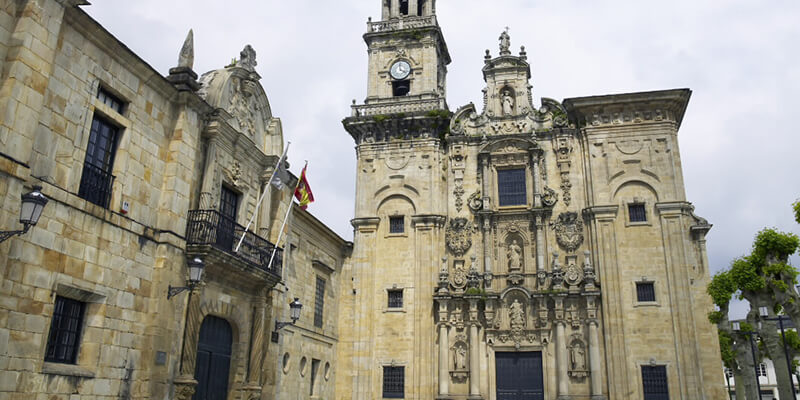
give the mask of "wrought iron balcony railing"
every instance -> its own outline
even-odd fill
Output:
[[[78,195],[82,198],[90,202],[105,208],[109,207],[113,182],[115,178],[110,172],[89,163],[85,163],[83,169]]]
[[[209,245],[242,260],[255,267],[279,277],[282,263],[283,250],[267,240],[250,231],[245,232],[245,228],[216,210],[192,210],[188,212],[187,235],[187,245]],[[242,233],[245,235],[239,250],[235,253],[234,250],[242,237]],[[273,250],[275,250],[275,254],[270,266]]]

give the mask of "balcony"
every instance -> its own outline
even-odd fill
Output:
[[[444,98],[438,99],[414,99],[402,100],[392,99],[395,101],[384,103],[357,105],[351,105],[352,117],[365,116],[371,116],[392,114],[421,112],[437,110],[446,110],[447,106]]]
[[[375,22],[371,21],[368,22],[367,27],[369,33],[376,32],[394,31],[404,29],[417,29],[426,27],[437,26],[436,15],[431,15],[429,16],[420,16],[406,17]]]
[[[252,280],[253,274],[273,284],[280,281],[283,250],[270,242],[250,231],[245,232],[245,228],[234,221],[215,210],[190,210],[188,214],[186,241],[187,241],[187,254],[200,256],[205,258],[208,265],[218,264],[227,269],[221,274],[226,275],[238,272],[244,272],[243,281]],[[233,252],[241,238],[245,234],[238,252]],[[273,249],[275,254],[271,262]],[[228,269],[232,267],[238,270]]]
[[[88,201],[104,208],[108,208],[111,197],[112,186],[115,178],[111,173],[102,168],[86,163],[84,165],[78,195],[82,198]]]

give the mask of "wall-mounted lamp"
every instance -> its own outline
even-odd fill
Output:
[[[297,320],[298,320],[300,316],[300,312],[303,306],[297,297],[289,304],[290,310],[290,314],[291,322],[282,322],[276,321],[274,330],[277,331],[284,327],[288,325],[294,325]]]
[[[204,270],[204,262],[198,257],[195,258],[187,262],[189,271],[189,278],[186,286],[182,287],[176,287],[168,286],[168,293],[167,297],[168,299],[186,290],[191,290],[195,288],[197,284],[201,281]]]
[[[49,201],[41,192],[42,187],[39,185],[35,185],[32,191],[21,196],[22,205],[21,205],[19,222],[23,224],[23,230],[0,231],[0,243],[15,235],[21,235],[27,232],[31,226],[36,225],[42,213],[44,207],[47,203]]]

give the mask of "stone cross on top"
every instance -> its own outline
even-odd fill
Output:
[[[509,28],[507,26],[501,34],[499,38],[500,43],[499,45],[500,51],[500,55],[510,55],[511,53],[509,49],[510,47],[510,37],[508,33]]]

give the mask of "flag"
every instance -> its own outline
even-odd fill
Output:
[[[278,162],[275,170],[270,180],[270,184],[271,184],[280,190],[282,190],[290,180],[290,175],[285,166],[285,162],[286,156],[288,149],[288,145],[286,150],[281,157]]]
[[[308,204],[313,202],[314,198],[311,190],[308,184],[306,177],[307,164],[303,169],[296,188],[294,193],[295,197],[299,202],[300,207],[305,210]]]

